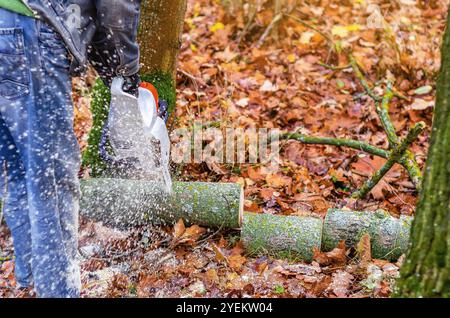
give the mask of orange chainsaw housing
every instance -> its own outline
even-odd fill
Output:
[[[140,85],[140,87],[148,90],[152,93],[155,99],[157,111],[159,111],[159,95],[157,89],[151,83],[147,82],[142,82]]]

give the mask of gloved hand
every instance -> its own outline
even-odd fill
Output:
[[[113,79],[125,70],[120,70],[120,57],[115,46],[110,45],[107,32],[97,32],[92,42],[88,48],[88,60],[95,69],[106,86],[110,89]],[[124,76],[124,82],[123,91],[138,97],[138,89],[141,83],[140,75],[136,73],[129,76]]]
[[[141,83],[141,79],[138,73],[135,74],[131,76],[124,77],[123,91],[137,97],[139,96],[139,87]]]

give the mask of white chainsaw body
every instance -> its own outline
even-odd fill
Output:
[[[109,128],[109,139],[116,158],[120,160],[131,158],[137,158],[137,163],[136,178],[147,180],[159,180],[164,182],[166,190],[170,192],[172,188],[172,183],[169,170],[170,154],[170,140],[166,125],[163,119],[159,117],[157,108],[158,102],[151,91],[142,87],[139,88],[139,98],[125,92],[122,89],[124,81],[122,77],[116,77],[113,81],[111,88],[111,106],[108,120]]]

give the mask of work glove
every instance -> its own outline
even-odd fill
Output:
[[[93,41],[88,48],[88,60],[97,72],[104,83],[110,89],[113,80],[115,77],[120,76],[121,70],[119,68],[121,64],[119,55],[115,46],[111,46],[109,42],[106,39],[108,34],[99,32],[96,36],[96,41]],[[138,91],[141,81],[139,74],[137,73],[127,76],[123,76],[124,80],[123,91],[137,97],[138,97]]]
[[[139,87],[141,83],[141,79],[138,73],[135,74],[130,76],[124,76],[124,78],[123,91],[137,97],[139,96]]]

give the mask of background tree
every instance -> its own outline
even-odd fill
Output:
[[[169,104],[169,112],[172,113],[175,107],[176,99],[175,81],[177,60],[187,4],[187,0],[142,0],[141,9],[141,16],[138,39],[141,50],[141,75],[143,80],[151,83],[157,88],[161,99],[167,100]],[[88,137],[88,147],[83,156],[83,165],[91,167],[91,176],[101,176],[107,171],[106,166],[99,156],[99,151],[98,147],[102,129],[108,115],[110,96],[109,89],[98,79],[93,89],[93,96],[91,104],[91,110],[93,117],[93,125]]]
[[[398,282],[397,295],[403,297],[450,297],[450,174],[450,166],[449,162],[450,154],[450,28],[446,29],[442,49],[442,61],[440,75],[437,84],[437,94],[430,148],[428,156],[423,186],[412,229],[411,238],[411,246],[401,271],[401,276]],[[450,15],[447,19],[447,26],[450,21]]]

